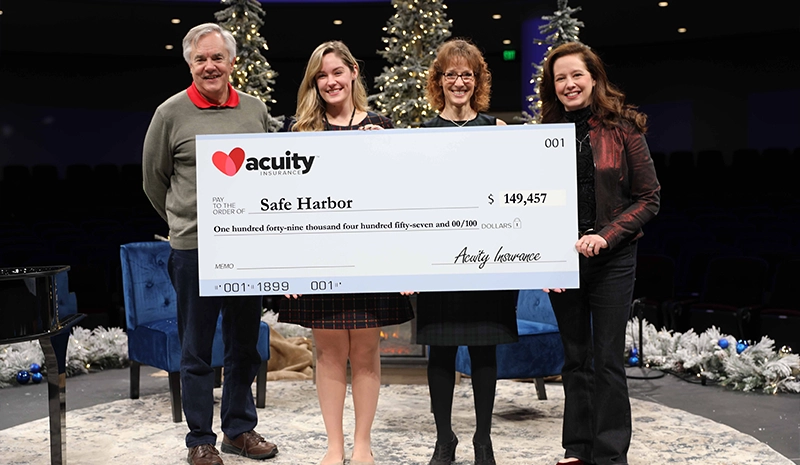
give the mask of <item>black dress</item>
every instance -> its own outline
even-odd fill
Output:
[[[323,329],[357,329],[372,328],[403,323],[412,319],[413,315],[409,299],[399,293],[330,294],[302,296],[298,299],[282,299],[279,311],[279,321],[297,324],[310,328]],[[369,111],[363,121],[351,126],[342,126],[328,125],[326,130],[357,130],[361,125],[374,124],[391,129],[393,125],[390,119]]]
[[[509,291],[495,291],[424,292],[419,294],[417,301],[417,335],[416,342],[420,344],[442,346],[468,346],[493,345],[517,342],[518,338],[516,319],[517,290]],[[422,124],[422,127],[442,127],[496,125],[496,118],[480,113],[473,120],[452,122],[439,116]]]

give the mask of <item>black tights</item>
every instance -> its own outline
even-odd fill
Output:
[[[437,441],[448,444],[452,439],[452,427],[451,423],[452,407],[455,383],[455,363],[458,346],[430,346],[429,358],[427,372],[431,403],[437,430]],[[472,382],[476,419],[476,430],[472,440],[481,444],[488,444],[490,440],[491,426],[497,375],[496,346],[468,346],[471,362]]]

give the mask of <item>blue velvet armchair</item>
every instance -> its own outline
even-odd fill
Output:
[[[69,316],[77,313],[77,298],[75,292],[70,292],[69,290],[68,271],[62,271],[56,275],[55,279],[56,283],[56,294],[58,314],[59,319],[62,320]]]
[[[546,394],[543,377],[560,374],[564,361],[563,346],[554,313],[547,294],[539,290],[520,290],[517,305],[517,322],[520,341],[510,344],[502,344],[497,346],[498,379],[528,379],[533,378],[536,386],[538,398],[542,400],[546,399]],[[471,375],[471,363],[467,347],[459,347],[457,354],[456,367],[457,372]]]
[[[164,370],[168,373],[173,419],[176,423],[182,421],[180,390],[180,343],[178,337],[176,295],[168,274],[167,266],[171,248],[167,241],[129,243],[120,246],[120,252],[124,301],[130,363],[130,396],[133,400],[139,397],[139,387],[140,365],[144,364]],[[265,407],[267,368],[267,362],[270,356],[269,341],[269,326],[261,321],[258,348],[262,361],[256,381],[256,407]],[[217,369],[223,366],[223,345],[219,318],[217,325],[212,352],[212,366]]]

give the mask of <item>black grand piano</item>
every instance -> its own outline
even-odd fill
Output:
[[[66,404],[66,355],[70,328],[86,315],[76,313],[60,318],[58,312],[56,275],[69,270],[69,266],[46,266],[46,267],[0,268],[0,344],[7,344],[38,339],[44,353],[48,387],[48,402],[50,425],[51,465],[66,465],[66,426],[65,422]]]

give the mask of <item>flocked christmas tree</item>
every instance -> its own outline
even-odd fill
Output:
[[[390,36],[382,38],[386,48],[377,52],[390,63],[375,80],[375,85],[379,92],[369,98],[375,110],[390,118],[397,127],[416,127],[422,122],[434,116],[436,112],[431,107],[425,98],[425,89],[428,69],[434,58],[438,46],[451,36],[450,28],[451,22],[446,15],[446,5],[440,0],[391,0],[396,12],[389,20],[383,30]]]
[[[263,18],[264,12],[257,0],[221,0],[221,4],[228,6],[215,14],[218,23],[232,33],[237,42],[237,57],[231,80],[234,88],[256,97],[264,101],[269,114],[271,104],[277,103],[272,97],[273,87],[278,73],[273,70],[261,51],[268,50],[266,40],[260,36],[259,30],[264,24]],[[269,131],[274,132],[282,128],[284,116],[274,117],[269,115]]]
[[[549,22],[539,27],[539,32],[547,37],[543,40],[535,40],[534,43],[539,46],[547,45],[547,50],[541,62],[532,64],[535,70],[531,79],[530,83],[534,84],[534,94],[527,97],[529,104],[527,111],[523,112],[521,119],[527,123],[539,123],[541,119],[541,113],[540,86],[547,53],[553,48],[565,43],[579,41],[580,28],[584,26],[583,22],[577,20],[570,15],[579,11],[581,7],[572,8],[567,6],[568,0],[558,0],[557,4],[558,8],[553,15],[546,15],[541,18]]]

